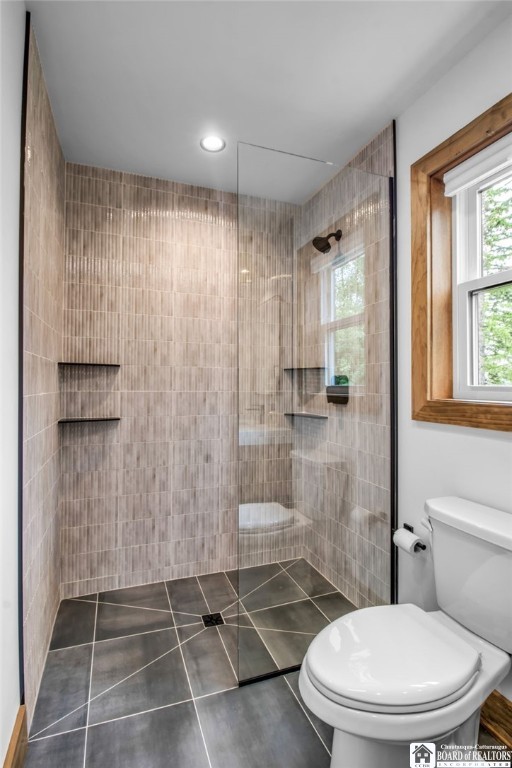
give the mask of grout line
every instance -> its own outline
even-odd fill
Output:
[[[303,703],[296,694],[293,688],[288,680],[286,675],[283,675],[284,678],[292,694],[297,701],[302,710],[306,716],[313,729],[329,755],[331,757],[331,752],[318,731],[310,717],[310,716]]]
[[[268,606],[250,611],[246,611],[248,615],[256,613],[263,611],[267,611],[273,609],[281,608],[286,606],[295,604],[312,600],[309,598],[305,598],[301,597],[300,599],[286,602],[281,604]]]
[[[193,616],[198,618],[201,619],[202,615],[203,614],[187,613],[189,612],[179,611],[172,611],[171,609],[171,613],[174,619],[174,615],[177,614],[187,616]]]
[[[199,635],[203,633],[206,629],[203,624],[200,624],[201,628],[199,631],[192,635],[188,638],[182,641],[180,640],[179,635],[177,632],[178,646],[175,647],[180,647],[184,645]],[[185,625],[188,626],[196,626],[194,625]]]
[[[91,699],[92,702],[99,698],[142,671],[171,653],[182,645],[195,637],[202,632],[204,628],[186,640],[181,643],[176,630],[173,628],[176,635],[177,644],[158,657],[152,660],[105,690],[101,692]]]
[[[36,739],[43,733],[68,717],[82,709],[86,706],[88,706],[89,701],[87,701],[77,707],[59,718],[43,728],[32,736],[31,736],[29,740]],[[84,726],[79,729],[86,728],[86,726]],[[60,734],[49,734],[52,735],[61,735]]]
[[[296,559],[295,564],[298,560],[302,560],[314,570],[326,581],[331,585],[332,585],[333,589],[331,592],[324,594],[330,594],[334,591],[340,593],[344,598],[348,600],[348,599],[333,582],[330,578],[327,577],[323,574],[304,557]],[[287,567],[291,567],[294,563],[293,563]]]
[[[56,653],[61,651],[66,650],[83,647],[94,644],[94,640],[89,641],[91,642],[85,643],[81,643],[74,645],[68,646],[64,646],[60,648],[49,649],[48,654],[52,653]]]
[[[269,627],[257,627],[255,624],[254,627],[257,630],[272,632],[282,632],[290,634],[294,634],[310,636],[314,637],[319,633],[315,632],[303,632],[299,631],[291,630],[278,629]],[[249,626],[245,628],[250,628]]]
[[[325,613],[314,601],[314,599],[311,599],[313,603],[315,606],[319,611],[326,619],[329,623],[330,624],[331,624],[333,620],[328,617]]]
[[[341,595],[342,594],[338,590],[334,590],[332,591],[313,596],[308,599],[315,600],[321,597],[337,594]]]
[[[266,644],[259,631],[255,626],[250,615],[248,613],[250,621],[253,625],[254,630],[256,631],[264,647],[267,651],[270,656],[276,667],[276,670],[280,670],[281,668],[279,664],[278,664],[271,651]]]
[[[182,649],[180,642],[179,647],[181,656],[184,669],[192,698],[193,703],[195,712],[207,758],[208,762],[209,768],[212,768],[212,764],[210,758],[204,734],[200,720],[199,715],[192,688],[190,681],[189,675]],[[173,614],[171,601],[168,590],[167,584],[168,583],[164,582],[171,611],[171,614]]]
[[[82,598],[63,598],[62,603],[65,599],[66,600],[77,602],[83,602],[93,604],[97,604],[98,600],[92,601],[94,600],[86,600]]]
[[[28,740],[29,745],[30,743],[49,739],[83,730],[86,730],[86,726],[82,726],[74,729],[71,729],[67,731],[63,731],[56,734],[51,734],[46,736],[38,737],[30,737]]]
[[[131,673],[124,678],[90,699],[86,702],[73,710],[67,713],[38,732],[33,736],[35,737],[57,724],[70,715],[76,712],[85,706],[89,706],[90,702],[94,701],[112,690],[137,674],[166,656],[173,651],[199,634],[204,631],[204,627],[197,633],[181,643],[180,642],[175,628],[173,627],[163,631],[174,631],[176,635],[177,644],[158,657],[152,660],[145,665]]]
[[[96,640],[95,643],[105,643],[112,642],[116,640],[122,640],[135,637],[142,635],[155,634],[159,632],[167,632],[175,629],[174,625],[169,627],[163,627],[159,629],[125,635],[118,637],[111,638],[107,638],[100,640]]]
[[[320,577],[321,575],[324,580],[334,588],[327,592],[323,592],[319,595],[308,595],[310,600],[314,600],[318,597],[325,597],[325,595],[332,595],[337,593],[341,596],[341,592],[336,588],[332,582],[327,579],[310,563],[304,558],[302,558],[313,570],[317,572]],[[290,565],[284,569],[280,562],[279,564],[288,575],[292,581],[294,581],[299,588],[306,594],[308,594],[303,587],[299,583],[296,578],[295,580],[291,574],[292,573],[288,573],[289,569],[293,567],[297,561],[296,559],[295,562]],[[324,612],[325,619],[327,617]],[[319,610],[318,606],[316,606]]]
[[[86,722],[84,745],[84,759],[83,764],[84,768],[86,765],[87,743],[89,720],[90,706],[92,686],[92,682],[94,659],[95,643],[98,614],[98,600],[96,603],[94,627],[93,634],[93,638],[91,658],[91,663],[89,679],[89,686],[87,707]]]
[[[153,633],[168,631],[175,628],[173,625],[169,627],[163,627],[159,629],[136,633],[110,638],[106,638],[99,640],[94,640],[88,643],[84,643],[50,650],[49,653],[54,653],[73,648],[84,647],[96,643],[106,643],[138,636],[141,635],[155,634]],[[198,622],[192,622],[189,624],[179,626],[192,626]]]
[[[230,665],[233,671],[234,676],[236,680],[238,684],[238,675],[234,667],[228,652],[227,651],[219,626],[217,626],[217,631],[225,653],[228,659]]]
[[[283,570],[278,571],[272,576],[268,579],[260,584],[252,590],[243,596],[239,595],[236,601],[227,606],[224,610],[224,612],[228,610],[239,602],[246,598],[281,574],[285,569],[280,566],[280,563],[276,563]],[[259,566],[250,566],[253,567],[261,567]]]
[[[298,583],[290,573],[288,573],[289,578],[293,579],[292,580],[301,590],[308,598],[309,599],[311,599],[310,595],[308,595],[301,585]],[[283,571],[285,571],[286,573],[286,571],[283,567]]]
[[[91,728],[120,720],[129,719],[127,718],[135,717],[164,709],[171,708],[179,705],[184,703],[188,703],[193,702],[191,698],[169,704],[151,708],[143,711],[120,716],[120,717],[110,719],[91,724],[88,728]]]
[[[141,672],[162,659],[167,656],[174,651],[179,647],[179,639],[176,630],[172,627],[176,635],[176,639],[177,643],[171,648],[150,661],[132,672],[121,680],[102,691],[94,696],[90,701],[95,701],[107,693],[128,680]]]
[[[203,694],[194,698],[197,701],[207,698],[219,695],[227,692],[228,691],[239,690],[239,686],[238,685],[233,687],[221,690],[222,691],[215,691],[207,694]]]
[[[206,605],[209,613],[213,613],[207,600],[203,589],[201,585],[197,576],[196,575],[196,580],[201,592]]]
[[[119,607],[129,608],[135,610],[153,611],[154,612],[166,613],[167,614],[172,612],[164,609],[158,609],[141,606],[135,606],[127,604],[117,603],[113,603],[106,601],[99,601],[98,605],[107,605]]]

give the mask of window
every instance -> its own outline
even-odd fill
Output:
[[[489,213],[489,204],[504,204],[508,191],[499,185],[507,182],[506,159],[492,171],[488,169],[482,178],[475,159],[470,181],[450,185],[448,173],[462,168],[463,164],[489,148],[492,154],[502,139],[512,135],[512,94],[510,94],[417,161],[411,167],[411,202],[412,372],[412,418],[416,420],[512,432],[512,399],[504,399],[504,388],[510,385],[508,363],[503,354],[503,330],[510,325],[510,277],[505,273],[512,267],[506,258],[497,259],[486,241],[489,237],[501,240],[498,251],[502,255],[507,238],[501,239],[495,216]],[[468,254],[464,260],[456,232],[457,258],[452,254],[452,201],[458,187],[478,185],[474,211],[481,210],[478,218],[479,234],[472,242],[480,254],[480,261]],[[459,312],[452,311],[460,293],[464,296],[458,304],[465,309],[466,334],[459,327]],[[458,362],[454,365],[456,345],[466,354],[466,374],[459,372]],[[478,395],[472,398],[458,387],[460,381],[474,394],[480,386],[487,393],[485,401]],[[498,400],[489,398],[492,388],[498,388]],[[495,322],[497,315],[501,318],[499,328]],[[466,347],[459,341],[466,337]]]
[[[340,384],[346,381],[341,377],[346,377],[351,387],[362,387],[365,382],[365,342],[364,319],[365,294],[364,275],[364,254],[359,251],[350,255],[345,255],[326,265],[322,270],[322,323],[325,334],[326,356],[326,384]]]
[[[506,136],[444,175],[445,194],[452,199],[453,221],[453,311],[454,397],[476,400],[512,400],[512,137]]]

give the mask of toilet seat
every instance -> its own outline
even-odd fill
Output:
[[[363,609],[341,617],[323,630],[311,644],[304,663],[311,682],[316,689],[333,702],[349,708],[370,712],[394,714],[425,712],[445,706],[462,697],[474,684],[479,674],[481,659],[476,649],[458,634],[415,605],[402,604]]]

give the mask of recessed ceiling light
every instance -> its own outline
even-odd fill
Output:
[[[219,152],[223,150],[226,146],[226,142],[221,138],[217,136],[211,135],[201,139],[200,144],[203,149],[209,152]]]

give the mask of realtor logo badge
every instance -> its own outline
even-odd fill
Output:
[[[417,768],[421,767],[426,768],[435,768],[436,764],[436,747],[434,743],[412,743],[410,746],[410,768]]]

